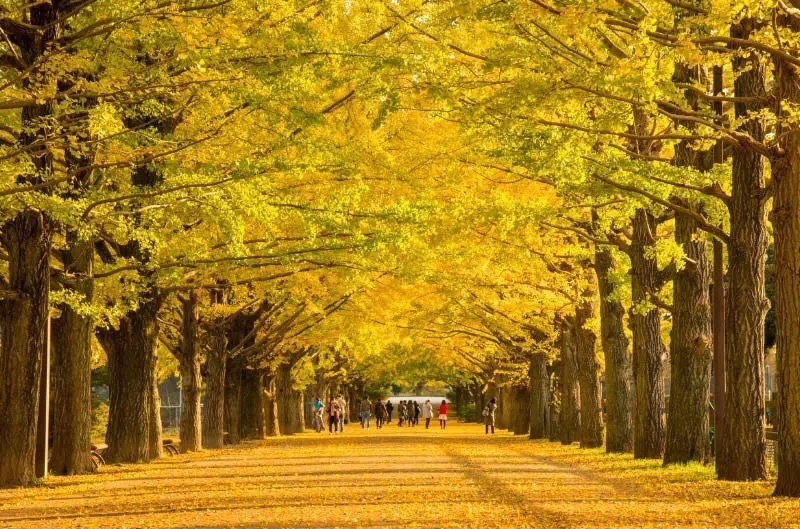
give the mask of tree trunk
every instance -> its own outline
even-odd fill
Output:
[[[226,360],[225,377],[224,418],[225,432],[226,430],[230,444],[239,444],[241,441],[241,428],[240,424],[241,410],[241,397],[242,363],[237,359],[230,359]]]
[[[291,435],[297,433],[296,428],[296,413],[297,407],[295,395],[295,391],[292,386],[293,382],[291,374],[293,365],[286,363],[279,366],[276,373],[275,382],[275,393],[278,410],[278,418],[279,428],[282,435]]]
[[[548,429],[547,433],[549,441],[556,442],[560,440],[561,434],[561,407],[560,402],[554,397],[562,395],[560,376],[562,370],[560,360],[553,363],[552,378],[552,384],[550,392]]]
[[[561,403],[559,414],[560,439],[562,444],[567,445],[571,444],[579,439],[580,425],[580,413],[579,409],[580,395],[575,334],[573,330],[574,319],[568,315],[561,323],[560,337],[561,369],[560,377]]]
[[[202,379],[201,374],[201,353],[199,337],[199,319],[198,296],[197,290],[193,290],[182,302],[183,312],[179,361],[179,368],[181,376],[182,395],[180,425],[180,449],[182,453],[202,450],[202,425],[201,402]]]
[[[50,281],[49,257],[51,248],[52,226],[49,219],[41,211],[25,208],[0,227],[0,243],[5,250],[8,263],[8,282],[5,292],[0,292],[0,328],[4,334],[0,350],[0,469],[0,487],[30,485],[36,478],[37,427],[42,427],[39,423],[40,391],[43,371],[48,370],[46,342]],[[20,83],[27,94],[35,93],[55,81],[54,73],[47,70],[43,56],[61,36],[65,19],[61,4],[21,6],[20,12],[25,13],[26,36],[18,47],[21,62],[29,66]],[[53,155],[49,138],[53,136],[52,119],[53,101],[42,103],[27,103],[22,107],[19,143],[31,161],[31,173],[21,180],[26,184],[40,184],[53,176]]]
[[[91,342],[94,326],[92,319],[84,316],[68,305],[61,305],[61,317],[52,321],[53,387],[53,444],[49,470],[55,474],[69,475],[89,473],[94,471],[90,455],[92,419],[91,406]],[[74,291],[84,296],[86,302],[93,300],[93,245],[89,242],[78,242],[74,235],[70,235],[71,242],[69,251],[63,252],[64,266],[76,275]]]
[[[498,429],[513,430],[513,426],[511,409],[512,407],[512,388],[509,386],[503,386],[500,390],[502,404],[498,410],[498,415],[499,419],[498,424]]]
[[[606,407],[606,451],[610,453],[629,452],[633,451],[633,436],[631,382],[631,363],[628,339],[625,334],[624,325],[624,308],[621,302],[615,297],[617,286],[612,280],[610,274],[613,264],[612,254],[609,249],[598,245],[595,249],[595,263],[600,299],[600,319],[601,345],[604,353],[605,367]]]
[[[302,391],[293,389],[294,401],[295,405],[293,419],[293,433],[303,433],[305,430],[305,406],[304,395]]]
[[[761,155],[747,148],[734,145],[732,160],[732,189],[730,207],[731,226],[728,247],[728,293],[726,321],[726,410],[724,427],[720,436],[720,455],[717,459],[717,473],[722,480],[757,480],[767,478],[764,387],[764,321],[769,304],[765,294],[765,258],[769,235],[766,224],[766,204],[764,160]],[[766,68],[757,53],[741,48],[732,57],[735,74],[734,91],[737,97],[765,97]],[[760,109],[759,104],[734,104],[737,119],[745,119],[740,129],[756,141],[764,141],[764,127],[762,121],[753,117]],[[753,19],[745,19],[731,29],[731,37],[746,39],[754,28]]]
[[[676,212],[675,225],[675,240],[683,249],[689,261],[675,275],[673,282],[673,320],[670,345],[671,385],[664,464],[677,463],[685,464],[691,461],[707,462],[710,456],[709,429],[709,418],[711,351],[711,338],[712,332],[709,288],[711,271],[706,243],[698,232],[696,222],[686,215]],[[689,202],[673,198],[679,205],[688,208],[693,207]]]
[[[517,418],[520,411],[516,387],[512,386],[506,387],[507,413],[507,429],[514,434]]]
[[[263,404],[263,389],[261,381],[261,375],[255,371],[250,369],[244,369],[242,373],[241,406],[241,413],[240,426],[242,438],[253,439],[264,439],[265,426]]]
[[[482,422],[482,418],[481,414],[483,409],[487,406],[487,395],[490,395],[488,386],[485,393],[483,389],[482,384],[476,382],[473,395],[476,408],[476,413],[474,419],[478,423]]]
[[[156,370],[157,356],[153,355],[153,373],[151,389],[152,390],[149,394],[150,422],[148,445],[151,460],[163,456],[161,411],[161,403],[158,388],[158,380]]]
[[[255,341],[254,325],[258,317],[257,312],[240,312],[232,319],[226,333],[227,340],[225,392],[224,403],[224,422],[230,444],[240,444],[242,437],[241,417],[242,395],[242,372],[244,368],[244,360],[237,354],[241,349],[253,345]]]
[[[498,394],[496,414],[496,429],[508,429],[509,400],[508,396],[509,392],[509,388],[506,386],[500,386],[498,389]]]
[[[531,357],[529,370],[530,398],[530,439],[543,439],[547,437],[548,429],[547,421],[549,402],[549,380],[547,372],[547,359],[544,353],[534,353]]]
[[[162,299],[152,291],[145,294],[137,309],[126,314],[120,321],[118,329],[98,329],[96,333],[108,356],[109,378],[109,422],[106,435],[106,442],[109,446],[106,457],[108,462],[147,462],[160,456],[160,413],[156,408],[154,390],[157,386],[156,371],[156,341],[159,333],[157,315]]]
[[[775,495],[800,497],[800,277],[800,175],[800,131],[789,115],[784,121],[780,120],[777,136],[784,153],[783,157],[773,162],[773,176],[775,183],[775,195],[773,204],[772,219],[775,235],[776,302],[778,393],[777,425],[778,433],[778,472]],[[786,105],[787,109],[796,108],[800,101],[800,81],[795,67],[776,57],[776,76],[783,98],[793,106]],[[796,34],[800,31],[800,24],[795,15],[786,13],[779,17],[780,25]],[[797,48],[795,44],[792,50],[796,56]]]
[[[587,324],[594,314],[594,304],[592,299],[585,296],[577,308],[574,321],[575,344],[580,392],[580,447],[585,448],[593,448],[603,446],[603,429],[600,382],[600,368],[596,354],[596,335],[591,329],[587,328]]]
[[[51,244],[51,229],[48,221],[41,212],[25,209],[0,228],[1,242],[8,255],[8,289],[12,294],[4,299],[0,293],[0,326],[3,330],[3,342],[0,348],[0,371],[2,378],[0,384],[0,429],[3,438],[0,444],[0,487],[29,485],[36,479],[35,464],[39,394],[46,343],[46,331],[49,306],[49,256]]]
[[[202,426],[202,443],[204,448],[215,449],[223,449],[224,441],[224,404],[225,392],[227,339],[218,326],[212,326],[209,336],[211,342],[206,358],[206,398],[205,413]]]
[[[513,430],[515,435],[528,435],[530,429],[531,407],[531,398],[529,386],[516,386],[514,389],[515,407],[514,426]]]
[[[665,350],[661,340],[661,318],[660,311],[651,301],[651,297],[658,294],[660,284],[657,264],[654,256],[649,256],[646,250],[655,243],[656,226],[653,216],[645,209],[638,209],[633,219],[633,236],[631,246],[631,265],[633,306],[631,310],[630,320],[633,333],[633,367],[635,388],[634,458],[663,458],[665,439],[663,354]]]
[[[263,395],[265,422],[265,435],[269,437],[277,436],[281,435],[279,416],[278,404],[276,396],[276,392],[275,375],[269,372],[264,375]]]

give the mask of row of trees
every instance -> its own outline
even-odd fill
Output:
[[[418,43],[433,41],[450,51],[453,63],[447,74],[437,72],[450,92],[439,99],[441,113],[462,122],[486,154],[500,154],[517,176],[555,187],[564,202],[534,220],[557,241],[560,233],[572,236],[546,248],[544,257],[554,268],[572,276],[573,287],[564,293],[572,308],[557,312],[561,436],[576,430],[572,417],[580,399],[582,442],[591,446],[598,412],[590,332],[600,335],[608,385],[608,448],[632,448],[635,457],[663,457],[666,463],[707,460],[710,370],[714,338],[724,347],[725,421],[717,433],[717,470],[720,478],[738,480],[767,478],[764,387],[764,320],[770,305],[765,294],[765,259],[768,246],[775,244],[775,309],[779,385],[777,421],[779,462],[776,494],[800,494],[798,459],[797,373],[796,268],[797,181],[794,108],[797,83],[797,8],[789,2],[669,2],[538,2],[494,3],[458,14],[443,7],[429,16],[431,23],[418,31]],[[713,240],[725,247],[727,260],[726,324],[712,331],[710,254]],[[665,423],[664,362],[668,355],[672,376],[672,389]],[[632,366],[626,359],[625,304],[632,336]],[[584,246],[578,258],[562,260],[557,254],[572,246]],[[597,278],[588,281],[585,274],[593,267]],[[721,287],[722,262],[716,284]]]
[[[348,378],[358,390],[417,369],[397,359],[427,353],[445,368],[431,376],[450,378],[461,396],[500,392],[503,410],[532,409],[514,429],[597,447],[605,441],[607,449],[675,463],[707,461],[712,348],[722,351],[715,406],[726,405],[725,421],[716,433],[718,476],[728,480],[767,478],[764,396],[765,255],[773,244],[779,386],[777,494],[800,495],[800,417],[796,414],[798,350],[796,259],[798,224],[796,89],[798,8],[787,2],[653,1],[436,3],[187,1],[126,4],[77,0],[53,1],[3,11],[2,109],[0,370],[7,374],[0,388],[0,427],[10,442],[0,444],[0,484],[28,484],[34,479],[33,457],[48,315],[54,317],[54,470],[69,473],[87,471],[89,371],[95,338],[106,354],[112,379],[108,437],[113,461],[148,461],[160,453],[155,361],[159,347],[177,357],[186,401],[181,432],[181,448],[219,447],[223,431],[237,437],[298,430],[301,385],[324,393]],[[725,321],[712,319],[711,283],[714,272],[716,314],[727,304]],[[665,410],[664,370],[668,362],[672,381],[669,410]],[[607,424],[601,414],[600,375],[605,375]],[[206,424],[199,424],[201,391],[207,396]]]
[[[0,478],[1,485],[25,485],[35,480],[36,433],[44,431],[39,390],[51,367],[53,406],[52,471],[67,474],[89,472],[90,372],[94,350],[100,345],[110,371],[109,458],[113,461],[150,461],[162,451],[155,359],[159,352],[176,356],[188,405],[183,407],[182,450],[198,450],[203,437],[210,446],[220,446],[223,430],[236,439],[240,393],[241,384],[287,385],[285,369],[317,353],[304,339],[376,278],[397,266],[392,249],[410,237],[397,228],[411,224],[419,206],[398,204],[386,188],[372,191],[364,183],[364,174],[381,179],[391,166],[379,142],[395,132],[371,128],[379,105],[353,101],[356,86],[366,94],[382,81],[362,68],[357,77],[343,69],[335,51],[353,45],[370,46],[369,35],[386,30],[381,21],[339,21],[342,10],[285,2],[106,2],[67,0],[2,7],[2,190],[0,194],[0,364],[2,368]],[[200,395],[203,384],[209,397],[208,424],[201,434]],[[335,345],[338,337],[321,332],[320,344]]]

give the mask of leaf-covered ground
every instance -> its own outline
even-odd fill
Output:
[[[531,441],[505,433],[487,438],[476,425],[451,425],[447,431],[402,428],[391,425],[381,431],[350,426],[345,435],[311,434],[248,443],[233,449],[163,459],[149,465],[106,466],[99,475],[50,479],[39,488],[0,491],[0,525],[3,529],[68,528],[315,528],[531,528],[756,527],[766,529],[800,526],[800,501],[770,498],[770,483],[723,483],[712,480],[712,469],[699,466],[662,469],[658,462],[634,462],[630,456],[608,456],[599,451]]]

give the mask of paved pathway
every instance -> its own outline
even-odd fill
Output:
[[[626,472],[638,472],[635,462],[546,443],[535,443],[506,433],[487,438],[477,425],[453,425],[448,431],[399,428],[393,424],[381,431],[350,427],[344,435],[313,434],[248,443],[233,449],[164,459],[149,465],[107,466],[100,475],[49,479],[47,485],[33,489],[0,491],[0,527],[4,529],[66,528],[313,528],[476,528],[583,527],[596,529],[688,526],[705,527],[792,527],[791,523],[775,524],[775,517],[795,511],[800,517],[800,503],[765,500],[766,485],[737,495],[724,488],[724,504],[712,496],[721,490],[712,482],[680,484],[638,483],[617,470],[597,468],[599,463],[624,462]]]

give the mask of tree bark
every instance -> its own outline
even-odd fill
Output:
[[[241,441],[241,429],[240,425],[241,411],[241,395],[242,365],[239,359],[228,359],[226,360],[225,377],[224,418],[225,431],[228,433],[229,444],[239,444]]]
[[[513,431],[515,435],[528,435],[530,430],[531,406],[531,396],[529,386],[514,386],[514,395],[516,412],[514,416],[514,426]]]
[[[549,402],[549,379],[547,371],[547,358],[544,353],[534,353],[531,357],[531,361],[529,370],[530,388],[530,417],[529,421],[530,427],[530,439],[543,439],[547,437],[548,433],[548,426],[547,422]]]
[[[263,403],[263,389],[260,374],[252,369],[246,369],[242,370],[241,411],[240,427],[242,437],[248,439],[263,439],[265,436],[265,425]]]
[[[91,405],[91,340],[94,329],[94,322],[68,305],[61,305],[61,317],[52,321],[53,389],[53,406],[52,425],[53,443],[49,469],[55,474],[70,475],[90,473],[93,469],[90,453],[92,420]],[[70,249],[63,253],[64,267],[76,274],[74,291],[82,295],[87,303],[93,299],[93,245],[89,242],[77,242],[75,235],[70,234]]]
[[[3,330],[3,342],[0,351],[0,371],[2,378],[0,385],[0,477],[0,487],[28,485],[36,480],[35,469],[36,441],[40,387],[46,343],[46,331],[49,306],[49,258],[51,243],[51,228],[43,213],[26,208],[0,228],[0,240],[8,255],[8,289],[17,296],[0,300],[0,326]]]
[[[728,248],[728,295],[726,321],[726,410],[724,427],[720,436],[720,455],[717,459],[717,474],[722,480],[757,480],[767,478],[764,387],[764,322],[769,303],[765,294],[765,258],[769,235],[766,224],[766,204],[764,160],[761,155],[747,148],[734,145],[732,153],[732,191],[729,209],[731,224]],[[735,73],[734,90],[737,97],[766,97],[766,67],[756,53],[743,48],[731,57]],[[764,126],[761,120],[749,114],[760,111],[760,105],[737,102],[734,106],[736,117],[744,120],[740,128],[756,141],[764,141]],[[745,19],[731,29],[731,37],[746,39],[755,28],[755,20]]]
[[[148,396],[149,397],[150,417],[150,424],[148,446],[151,459],[160,458],[163,454],[161,411],[161,403],[158,388],[158,380],[156,370],[157,356],[153,355],[153,373],[151,391]]]
[[[291,435],[297,433],[297,427],[296,412],[297,408],[296,397],[291,374],[293,365],[289,363],[284,363],[279,366],[276,373],[275,382],[275,393],[278,410],[278,418],[279,428],[282,435]]]
[[[772,218],[775,236],[776,303],[778,392],[777,422],[778,438],[778,474],[774,495],[800,497],[800,276],[800,183],[800,131],[790,116],[783,120],[779,119],[777,134],[784,156],[773,161],[773,176],[775,184]],[[781,95],[787,103],[786,108],[796,107],[800,102],[800,81],[795,67],[776,57],[775,62],[776,77]],[[784,13],[778,19],[780,26],[797,34],[800,29],[800,21],[795,14]],[[797,54],[796,44],[792,51]]]
[[[663,458],[665,442],[664,389],[663,357],[665,350],[661,340],[661,320],[660,309],[651,303],[651,297],[657,295],[660,287],[659,275],[655,257],[647,255],[647,249],[655,243],[656,225],[652,214],[643,209],[638,209],[633,219],[633,234],[630,252],[631,258],[632,291],[633,303],[630,318],[633,335],[633,366],[635,389],[634,458]]]
[[[276,396],[275,374],[268,372],[264,375],[263,392],[264,411],[265,417],[265,435],[269,437],[277,436],[281,435],[279,416],[278,404]]]
[[[157,315],[162,299],[153,291],[144,294],[138,307],[124,316],[120,321],[118,329],[98,329],[96,333],[108,356],[109,378],[109,422],[106,435],[106,442],[109,446],[106,457],[108,462],[147,462],[160,456],[161,449],[160,436],[160,411],[156,408],[157,400],[153,390],[157,389],[156,368],[156,341],[159,333]]]
[[[218,326],[214,326],[209,333],[211,343],[206,358],[206,412],[203,418],[202,433],[202,443],[204,448],[215,449],[223,449],[225,428],[224,421],[224,406],[225,394],[227,341],[225,334]]]
[[[242,389],[242,372],[245,367],[245,361],[239,354],[242,348],[249,347],[255,343],[254,325],[258,317],[258,312],[240,312],[231,320],[226,332],[227,341],[225,393],[224,402],[224,424],[231,444],[240,444],[242,437],[241,421]]]
[[[550,399],[548,408],[549,412],[548,431],[547,433],[549,441],[556,442],[560,440],[561,434],[561,404],[555,396],[562,396],[561,383],[561,375],[562,369],[560,360],[553,363],[552,370],[552,383]]]
[[[576,349],[573,317],[567,316],[561,321],[560,338],[561,368],[560,375],[561,405],[559,413],[560,442],[566,446],[580,439],[580,412],[579,408],[580,394],[578,375],[577,353]]]
[[[305,430],[305,403],[303,391],[293,389],[294,400],[293,401],[295,405],[293,419],[293,429],[294,433],[303,433]]]
[[[587,293],[576,309],[574,321],[575,345],[580,391],[580,448],[593,448],[603,446],[603,429],[600,382],[600,368],[596,354],[596,334],[586,326],[594,314],[594,303],[592,298],[588,297]]]
[[[507,429],[513,433],[515,432],[517,419],[520,411],[519,404],[517,397],[517,390],[515,386],[510,386],[506,388],[507,398],[507,405],[508,425]]]
[[[498,396],[496,414],[496,429],[508,429],[509,425],[509,390],[508,386],[500,386],[498,389]]]
[[[192,290],[186,298],[182,299],[182,311],[183,311],[180,349],[178,358],[182,392],[180,424],[180,451],[183,453],[202,450],[202,424],[201,401],[202,382],[201,369],[201,353],[199,335],[199,318],[198,295],[197,290]]]
[[[476,383],[474,389],[473,395],[476,408],[476,414],[474,420],[479,423],[482,422],[481,414],[483,410],[487,404],[487,395],[492,395],[489,393],[490,389],[488,386],[485,393],[481,383]]]
[[[690,262],[675,274],[673,281],[673,320],[670,344],[671,386],[664,464],[679,463],[684,464],[690,461],[708,462],[710,456],[709,429],[710,375],[712,353],[711,348],[712,330],[709,287],[711,274],[707,245],[698,232],[696,222],[686,215],[676,212],[675,225],[675,240],[683,249]],[[692,204],[676,198],[672,200],[687,208],[693,208]]]
[[[595,267],[600,298],[600,319],[601,341],[605,363],[606,401],[606,451],[610,453],[632,452],[633,448],[633,435],[631,381],[631,362],[628,339],[625,334],[624,325],[625,310],[622,304],[615,296],[617,288],[610,276],[613,265],[612,253],[608,248],[597,245],[595,249]]]
[[[0,384],[0,487],[30,485],[36,478],[37,429],[39,425],[39,394],[46,357],[46,337],[50,283],[49,259],[53,226],[43,212],[26,207],[0,227],[0,242],[8,258],[8,295],[0,301],[0,327],[3,333],[3,342],[0,348],[0,372],[3,378]],[[20,78],[21,85],[28,95],[37,93],[55,81],[54,74],[44,66],[50,62],[42,59],[54,42],[61,37],[65,18],[60,6],[49,4],[32,4],[28,6],[20,6],[27,26],[34,29],[23,39],[18,39],[19,54],[24,64],[30,66]],[[22,108],[19,143],[32,165],[31,174],[22,175],[24,183],[37,184],[47,181],[53,174],[53,153],[51,148],[53,103],[49,102],[27,104]]]

